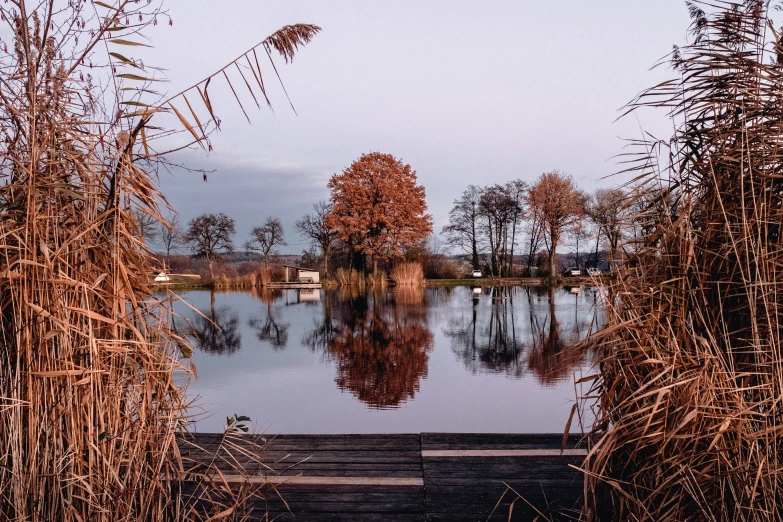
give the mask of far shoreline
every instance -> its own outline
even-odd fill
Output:
[[[546,287],[551,285],[547,278],[513,278],[483,277],[481,278],[436,279],[425,279],[423,287],[459,287],[463,286],[474,287],[494,286],[519,287]],[[223,281],[218,286],[211,282],[201,281],[197,282],[175,282],[164,284],[153,284],[152,288],[156,291],[170,290],[179,291],[207,290],[220,292],[239,291],[247,291],[264,287],[241,285],[232,286]],[[589,276],[568,277],[562,276],[557,278],[552,286],[559,287],[595,286],[596,280]],[[331,280],[326,280],[322,289],[334,290],[341,287]],[[390,281],[385,288],[393,288],[397,285]]]

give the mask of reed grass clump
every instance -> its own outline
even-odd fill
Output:
[[[592,340],[600,350],[599,376],[593,394],[600,396],[596,406],[595,442],[585,462],[586,520],[649,521],[770,521],[783,519],[783,377],[783,291],[783,236],[783,43],[767,2],[690,3],[693,43],[674,52],[671,58],[678,77],[644,93],[629,108],[660,107],[670,110],[677,129],[670,140],[636,142],[642,148],[630,167],[642,183],[628,205],[643,201],[642,210],[632,218],[641,231],[635,253],[618,265],[606,296],[609,326]]]
[[[340,287],[355,286],[362,288],[364,287],[366,283],[364,275],[352,268],[347,270],[342,268],[338,268],[335,274],[335,279]]]
[[[165,151],[150,149],[154,137],[172,136],[172,130],[148,124],[154,115],[177,115],[183,133],[204,144],[213,119],[207,89],[195,86],[166,101],[169,105],[153,104],[147,95],[154,70],[118,52],[121,44],[132,49],[145,25],[121,26],[120,18],[149,21],[167,15],[155,5],[124,0],[116,4],[46,0],[37,3],[15,2],[0,9],[11,30],[2,37],[9,45],[0,62],[0,339],[0,449],[0,520],[37,521],[157,521],[199,518],[189,498],[182,494],[185,476],[177,438],[188,426],[184,389],[189,373],[178,361],[191,350],[187,341],[172,325],[171,298],[157,298],[151,285],[151,267],[156,265],[145,242],[140,215],[165,223],[159,208],[166,205],[151,176]],[[312,26],[288,26],[256,47],[280,52],[287,59],[319,29]],[[200,135],[174,107],[199,90],[204,107],[188,103],[192,120],[201,108]],[[231,507],[213,503],[201,513],[206,517]],[[187,478],[209,478],[203,469]]]
[[[273,273],[271,269],[267,267],[261,267],[257,273],[257,281],[261,286],[265,286],[269,285],[272,281],[273,277]]]
[[[405,262],[399,264],[393,268],[390,274],[390,278],[396,285],[419,286],[423,286],[425,282],[424,272],[421,263],[409,262]]]

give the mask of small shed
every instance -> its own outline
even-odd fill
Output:
[[[306,284],[311,283],[320,283],[320,276],[318,271],[316,270],[305,268],[289,265],[283,265],[285,273],[284,280],[285,283],[293,282]]]

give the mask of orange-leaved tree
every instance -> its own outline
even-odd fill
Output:
[[[573,225],[578,218],[584,213],[582,192],[578,188],[571,177],[556,170],[540,175],[533,186],[528,190],[527,201],[530,211],[544,226],[544,235],[548,250],[550,279],[555,276],[554,255],[561,236],[565,229]]]
[[[402,256],[406,247],[426,237],[432,230],[432,218],[427,212],[424,187],[417,184],[416,172],[410,167],[390,154],[374,152],[363,155],[340,174],[333,175],[328,184],[331,191],[331,199],[334,205],[331,213],[327,218],[327,225],[337,232],[338,237],[349,245],[353,251],[365,256],[371,256],[373,261],[373,272],[377,274],[378,262]]]

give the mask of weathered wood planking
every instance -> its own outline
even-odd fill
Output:
[[[565,451],[561,451],[562,435],[476,434],[425,434],[418,435],[283,435],[275,437],[239,435],[224,441],[221,434],[199,434],[181,442],[180,446],[187,468],[214,461],[226,480],[238,486],[248,478],[238,474],[237,467],[241,466],[253,473],[250,483],[273,485],[279,495],[273,491],[254,502],[253,515],[257,520],[336,521],[465,521],[510,520],[529,520],[541,514],[552,520],[571,520],[577,516],[582,487],[581,475],[569,465],[579,465],[587,450],[577,437],[568,438]]]

